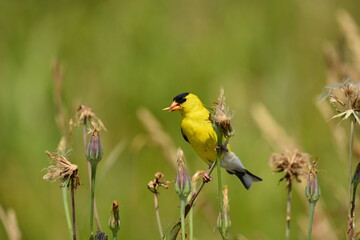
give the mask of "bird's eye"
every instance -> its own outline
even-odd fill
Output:
[[[190,93],[184,93],[180,94],[175,97],[174,97],[173,101],[175,101],[180,104],[184,103],[187,99],[186,100],[186,96]]]

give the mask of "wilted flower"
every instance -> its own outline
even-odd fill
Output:
[[[180,198],[186,198],[191,192],[192,187],[192,183],[189,175],[185,166],[184,157],[183,151],[179,147],[177,154],[178,155],[177,162],[177,177],[175,183],[175,190],[177,194]]]
[[[92,134],[90,138],[90,141],[87,147],[86,156],[87,160],[91,162],[92,164],[96,164],[102,159],[103,151],[102,147],[99,133],[97,130],[93,130]]]
[[[61,187],[67,179],[73,179],[74,183],[74,189],[76,189],[80,185],[80,181],[78,175],[78,166],[74,164],[73,164],[66,159],[66,157],[58,153],[45,151],[49,157],[51,161],[51,165],[50,166],[46,168],[47,172],[47,174],[43,176],[43,179],[52,182],[61,179],[62,185],[61,183]]]
[[[117,201],[113,201],[112,206],[110,219],[109,217],[109,227],[112,232],[116,235],[120,228],[121,220],[120,222],[119,211],[119,202]]]
[[[225,90],[221,89],[218,101],[214,107],[213,108],[214,112],[212,115],[212,119],[221,129],[223,133],[226,138],[230,137],[234,135],[234,131],[231,124],[231,118],[233,117],[233,113],[229,110],[225,103],[225,98],[224,91]]]
[[[317,163],[315,160],[309,167],[308,180],[305,190],[305,194],[309,202],[315,202],[319,199],[321,194],[321,190],[317,180],[317,175],[316,175],[318,171],[315,167]]]
[[[339,117],[346,119],[353,115],[357,122],[360,123],[359,115],[360,107],[360,81],[353,82],[349,79],[347,79],[342,82],[325,87],[325,91],[322,95],[321,100],[328,99],[330,103],[334,106],[335,110],[339,113],[332,117],[331,119]]]
[[[300,152],[296,150],[292,152],[286,151],[281,154],[279,154],[273,153],[269,160],[269,162],[274,172],[285,172],[285,176],[280,179],[280,181],[286,179],[287,186],[291,185],[293,179],[295,179],[299,182],[301,182],[302,181],[298,178],[305,173],[304,169],[308,166],[310,157],[309,154]]]
[[[88,121],[92,126],[93,128],[98,130],[98,131],[102,130],[102,129],[106,131],[106,129],[103,123],[100,118],[98,118],[91,108],[88,106],[83,104],[79,106],[79,107],[74,118],[70,120],[70,125],[72,125],[76,127],[81,125],[82,124],[86,125]]]
[[[152,192],[157,194],[158,192],[158,188],[161,187],[165,187],[163,188],[168,189],[169,185],[172,182],[170,181],[162,181],[163,177],[164,179],[164,174],[160,172],[156,172],[158,173],[155,173],[155,179],[149,182],[148,185],[148,189]]]
[[[224,231],[223,234],[227,235],[227,234],[231,227],[231,221],[229,215],[230,205],[229,207],[228,188],[225,184],[223,191],[222,190],[223,200],[223,206],[222,213],[220,212],[218,217],[217,224],[218,228],[220,231]]]

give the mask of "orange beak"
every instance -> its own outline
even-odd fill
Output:
[[[169,105],[171,106],[163,109],[164,111],[167,110],[170,112],[180,110],[182,108],[179,103],[178,103],[175,101],[173,101],[171,105]]]

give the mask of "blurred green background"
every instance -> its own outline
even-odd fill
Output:
[[[160,111],[170,104],[173,97],[182,92],[196,93],[206,105],[211,105],[217,98],[220,87],[224,88],[228,104],[236,114],[233,120],[236,133],[231,146],[249,169],[264,179],[247,192],[236,178],[225,174],[222,181],[229,186],[232,224],[230,235],[235,236],[240,234],[249,239],[283,239],[285,232],[285,215],[286,193],[284,183],[277,184],[282,174],[273,175],[267,161],[274,150],[265,139],[250,114],[256,102],[262,102],[281,125],[302,146],[302,150],[320,159],[319,167],[322,171],[319,175],[323,193],[321,201],[335,238],[343,239],[346,229],[346,201],[347,167],[344,154],[338,155],[329,126],[314,104],[326,83],[326,67],[323,51],[325,42],[336,44],[341,37],[336,15],[339,9],[346,9],[356,22],[360,22],[360,1],[342,1],[162,1],[137,0],[133,1],[45,1],[41,0],[19,1],[0,1],[0,163],[0,205],[6,209],[13,208],[16,212],[23,239],[65,239],[69,237],[64,214],[59,183],[49,183],[42,180],[43,170],[49,162],[44,150],[55,151],[61,135],[56,125],[51,66],[56,59],[64,69],[63,97],[70,117],[79,102],[90,105],[107,127],[108,132],[102,133],[105,160],[98,165],[99,180],[96,193],[103,230],[110,234],[107,225],[112,200],[119,200],[122,222],[119,239],[159,239],[154,210],[152,194],[147,190],[147,184],[158,170],[163,172],[166,179],[174,180],[176,173],[157,146],[150,141],[136,114],[139,107],[146,107],[158,118],[164,130],[170,135],[176,146],[182,147],[186,156],[190,173],[206,167],[182,138],[179,127],[180,114]],[[200,239],[220,239],[216,230],[217,204],[217,186],[215,181],[206,186],[200,197],[195,216],[195,238]],[[79,239],[88,239],[89,193],[80,128],[76,129],[69,159],[79,165],[83,185],[76,193]],[[308,207],[298,192],[294,192],[291,239],[305,239]],[[164,229],[169,229],[178,217],[178,199],[172,188],[160,193],[160,209]],[[109,153],[120,143],[123,150],[111,170],[101,174]],[[4,229],[0,223],[0,239],[8,239]],[[335,190],[338,185],[345,194]]]

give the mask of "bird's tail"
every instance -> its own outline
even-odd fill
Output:
[[[238,171],[232,172],[228,171],[228,173],[233,174],[235,174],[240,180],[243,184],[246,189],[249,189],[251,186],[253,182],[258,182],[263,180],[261,178],[256,176],[250,172],[248,170],[244,169],[246,171]]]

